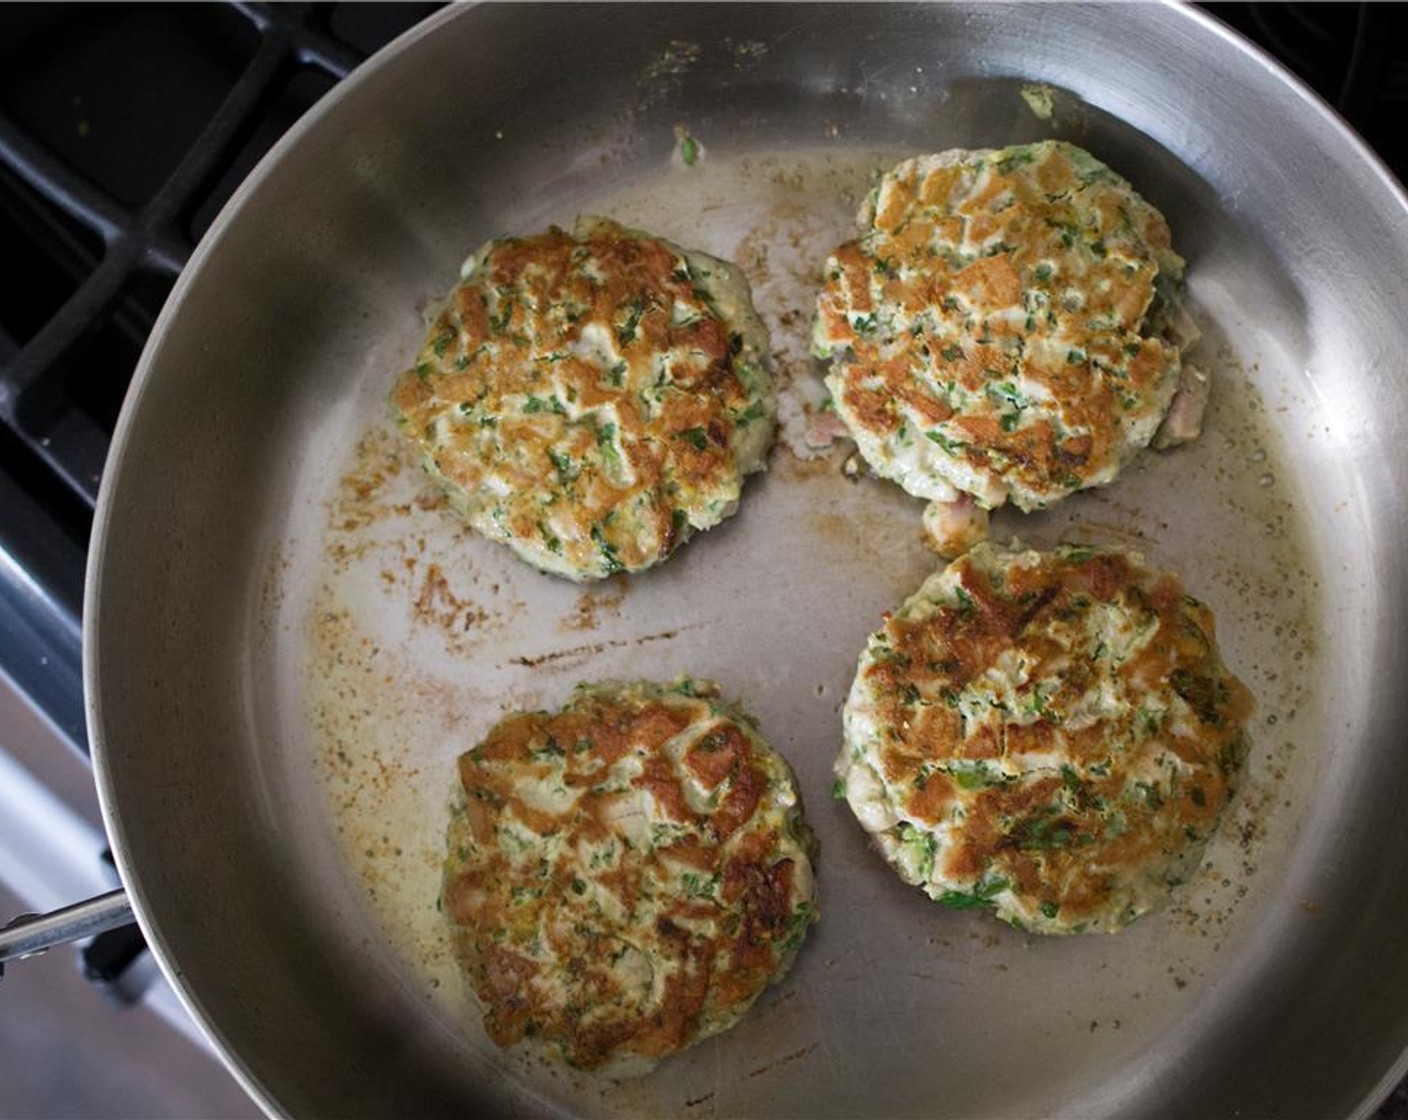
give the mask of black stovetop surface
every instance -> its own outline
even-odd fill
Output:
[[[369,54],[437,8],[439,4],[45,4],[0,4],[0,248],[11,282],[0,304],[0,667],[78,749],[86,750],[81,684],[79,627],[86,550],[100,478],[119,410],[148,332],[195,244],[247,172],[295,120]]]
[[[0,250],[12,283],[0,305],[0,667],[78,750],[86,750],[80,668],[80,620],[85,557],[101,472],[118,413],[147,334],[195,244],[243,177],[291,124],[365,57],[441,5],[420,3],[224,4],[0,4]],[[1405,183],[1408,179],[1408,5],[1380,3],[1207,3],[1200,5],[1272,54],[1334,106]],[[1408,1091],[1400,1087],[1380,1115],[1408,1120]]]

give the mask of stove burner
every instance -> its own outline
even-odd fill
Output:
[[[0,222],[10,272],[25,279],[0,308],[0,606],[7,608],[0,634],[0,665],[80,749],[85,749],[78,626],[85,554],[101,473],[119,410],[142,347],[193,246],[254,164],[299,116],[370,53],[439,5],[230,5],[0,6]]]

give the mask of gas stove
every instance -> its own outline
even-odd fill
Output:
[[[196,5],[0,5],[0,242],[12,281],[0,308],[0,676],[37,712],[55,751],[82,759],[87,749],[82,697],[80,624],[86,551],[103,466],[122,401],[147,335],[196,243],[249,170],[300,116],[374,51],[441,5],[413,3],[256,4],[227,2]],[[1408,64],[1408,8],[1396,4],[1210,3],[1201,6],[1270,53],[1338,109],[1402,181],[1408,181]],[[1408,1091],[1400,1087],[1379,1115],[1408,1120]],[[31,748],[24,763],[36,772],[48,769]],[[11,731],[0,727],[0,756]]]
[[[0,236],[15,284],[0,308],[0,655],[2,669],[79,751],[87,750],[81,694],[79,629],[85,552],[100,479],[116,418],[146,337],[193,247],[249,170],[287,128],[370,53],[438,5],[39,5],[5,5],[0,18]]]

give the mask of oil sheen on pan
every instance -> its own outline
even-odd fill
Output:
[[[706,136],[707,156],[642,173],[629,188],[530,207],[511,217],[517,230],[599,213],[738,263],[771,334],[781,422],[770,464],[736,517],[694,541],[659,570],[582,587],[534,571],[460,524],[406,453],[385,414],[385,385],[396,358],[368,364],[338,422],[346,455],[325,493],[325,527],[318,540],[284,542],[271,558],[269,605],[304,623],[266,637],[307,674],[292,685],[314,726],[311,760],[285,763],[338,844],[340,873],[361,903],[369,953],[391,958],[404,983],[468,1049],[486,1055],[543,1101],[577,1113],[721,1116],[778,1109],[804,1115],[1077,1112],[1136,1054],[1171,1049],[1172,1029],[1206,1004],[1275,889],[1315,775],[1313,748],[1327,724],[1313,693],[1321,575],[1298,511],[1291,439],[1315,438],[1309,402],[1278,394],[1280,353],[1188,266],[1190,309],[1205,333],[1194,354],[1214,383],[1204,434],[1189,447],[1139,454],[1112,487],[1081,493],[1038,515],[999,510],[990,536],[1047,549],[1061,543],[1128,547],[1171,571],[1216,613],[1222,655],[1258,699],[1244,780],[1200,867],[1164,908],[1113,937],[1048,939],[1000,926],[983,914],[943,911],[890,873],[831,789],[842,705],[867,635],[940,564],[921,542],[921,504],[855,467],[849,442],[830,438],[822,364],[808,356],[809,322],[827,252],[853,234],[856,207],[879,173],[913,151],[845,149],[735,154]],[[535,1061],[488,1041],[435,904],[455,760],[509,710],[559,707],[582,679],[669,679],[680,672],[719,681],[792,764],[818,841],[822,918],[784,983],[765,992],[737,1028],[673,1058],[645,1078],[610,1080]],[[910,1082],[918,1064],[943,1100],[875,1096],[873,1087]],[[918,1022],[960,1024],[997,1018],[999,1033],[911,1029]],[[891,1040],[882,1053],[847,1044],[858,1036]],[[425,277],[427,305],[452,278]]]

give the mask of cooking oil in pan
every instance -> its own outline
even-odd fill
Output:
[[[723,1115],[779,1109],[795,1115],[932,1113],[933,1099],[884,1098],[884,1085],[910,1085],[917,1065],[953,1114],[1100,1108],[1102,1088],[1129,1060],[1176,1062],[1178,1027],[1216,1011],[1215,989],[1265,932],[1270,912],[1315,901],[1286,899],[1283,877],[1312,788],[1323,724],[1312,666],[1322,646],[1319,560],[1306,532],[1288,439],[1309,412],[1307,403],[1278,389],[1287,359],[1249,333],[1218,284],[1190,262],[1190,289],[1205,336],[1197,356],[1216,380],[1205,433],[1194,444],[1167,454],[1146,452],[1110,488],[1079,494],[1043,515],[999,514],[992,535],[1044,546],[1070,540],[1131,547],[1181,574],[1188,589],[1214,607],[1224,657],[1258,697],[1244,787],[1195,878],[1176,891],[1169,907],[1116,936],[1043,939],[931,903],[892,874],[830,791],[843,700],[866,636],[937,564],[920,542],[920,504],[881,479],[847,476],[848,443],[818,439],[812,425],[825,392],[806,342],[820,269],[830,249],[853,234],[853,213],[880,171],[908,153],[836,150],[721,156],[714,146],[690,166],[679,160],[614,191],[507,216],[505,232],[526,232],[596,212],[740,263],[771,333],[784,419],[768,473],[748,483],[740,513],[646,575],[583,587],[537,573],[462,527],[429,487],[385,418],[384,399],[397,368],[367,369],[347,413],[347,460],[326,499],[325,535],[299,562],[317,569],[287,583],[306,624],[293,639],[308,673],[299,686],[314,729],[311,774],[350,889],[364,900],[370,942],[393,947],[407,984],[476,1052],[490,1052],[435,902],[455,759],[509,709],[558,706],[579,679],[713,677],[750,710],[797,770],[810,821],[821,840],[821,920],[792,973],[733,1030],[669,1061],[646,1078],[618,1081],[552,1069],[513,1052],[501,1059],[540,1094],[578,1110]]]

